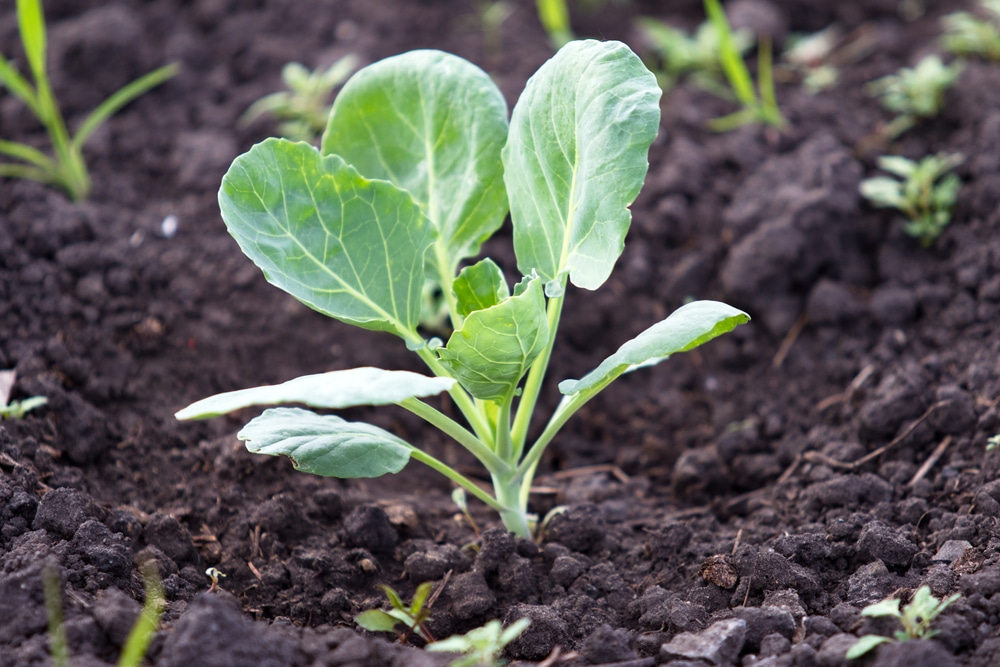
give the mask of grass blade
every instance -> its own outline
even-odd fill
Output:
[[[36,83],[46,80],[45,66],[46,62],[46,38],[44,17],[40,0],[17,0],[17,7],[19,30],[25,52],[27,58]]]
[[[0,154],[4,154],[15,159],[21,160],[48,172],[55,172],[57,168],[55,163],[51,158],[40,151],[32,147],[22,143],[0,140]]]
[[[128,84],[113,94],[87,116],[71,142],[78,148],[82,146],[93,132],[110,117],[127,104],[140,95],[173,77],[179,70],[179,64],[173,63],[153,71]]]
[[[39,114],[38,100],[34,89],[31,85],[12,65],[7,59],[0,55],[0,83],[5,87],[16,97],[25,103],[37,117]]]
[[[738,99],[744,106],[751,107],[757,104],[757,98],[749,72],[733,42],[731,30],[727,19],[718,0],[704,0],[705,8],[709,19],[717,31],[719,42],[719,56],[720,64]]]
[[[164,605],[164,593],[161,581],[155,566],[150,562],[143,569],[143,574],[145,585],[145,603],[138,619],[132,629],[123,648],[118,663],[118,667],[139,667],[142,663],[158,624]]]

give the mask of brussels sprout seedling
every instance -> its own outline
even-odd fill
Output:
[[[0,55],[0,84],[26,105],[46,129],[54,151],[54,158],[25,143],[0,140],[0,153],[19,162],[0,164],[0,176],[12,177],[39,181],[62,189],[74,200],[83,200],[90,194],[91,182],[82,154],[82,147],[93,133],[109,118],[132,100],[174,76],[180,67],[176,64],[167,65],[145,75],[122,88],[108,98],[86,117],[74,136],[70,135],[49,83],[46,68],[46,34],[44,17],[40,0],[16,0],[20,36],[34,85],[16,70],[9,60]]]
[[[896,178],[881,176],[866,179],[860,183],[860,191],[874,206],[895,208],[903,213],[908,221],[904,229],[908,235],[918,239],[924,247],[930,247],[951,221],[951,215],[961,184],[957,175],[947,173],[964,160],[959,154],[941,155],[926,156],[918,162],[898,156],[884,156],[877,160],[880,168],[893,174]]]
[[[984,17],[978,16],[970,12],[962,11],[949,14],[941,18],[946,33],[942,36],[942,45],[948,52],[961,56],[978,56],[991,61],[1000,61],[1000,0],[982,0],[980,3]]]
[[[894,638],[878,635],[865,635],[847,651],[845,658],[854,659],[862,656],[880,644],[895,641],[900,642],[915,639],[928,639],[938,634],[939,631],[929,629],[930,623],[962,595],[957,593],[941,601],[931,594],[931,589],[925,585],[918,589],[909,604],[900,611],[900,600],[895,598],[887,600],[865,607],[862,611],[863,616],[876,618],[891,616],[899,619],[903,626],[903,630],[895,632]]]
[[[530,624],[530,618],[521,618],[504,630],[499,620],[491,620],[484,625],[474,629],[463,635],[456,635],[426,646],[428,651],[463,653],[463,657],[457,659],[449,663],[449,667],[497,667],[506,663],[498,658],[504,648],[519,636]]]
[[[947,66],[936,54],[924,57],[914,68],[902,68],[897,73],[880,78],[867,84],[867,89],[870,94],[879,98],[884,108],[898,115],[884,129],[886,137],[892,139],[897,137],[914,126],[918,121],[936,116],[943,107],[945,91],[957,80],[965,66],[959,60]]]
[[[325,70],[310,71],[300,63],[287,63],[282,70],[281,77],[288,90],[270,94],[254,102],[241,117],[241,123],[248,125],[261,116],[272,115],[280,121],[278,129],[282,136],[294,140],[313,142],[320,136],[325,127],[330,108],[329,100],[334,89],[345,81],[356,67],[358,59],[352,54],[339,59]]]
[[[545,448],[569,418],[623,373],[693,348],[750,320],[742,311],[714,300],[690,302],[624,345],[583,378],[559,383],[563,399],[532,445],[527,435],[554,344],[568,284],[594,291],[606,281],[624,247],[631,205],[646,178],[648,148],[659,130],[659,91],[654,77],[631,50],[620,42],[577,41],[567,44],[529,80],[508,124],[505,100],[488,74],[461,58],[437,51],[413,51],[363,68],[349,80],[336,98],[319,151],[308,144],[270,138],[236,159],[223,180],[219,201],[229,232],[270,281],[321,313],[361,328],[395,334],[420,357],[434,376],[365,367],[306,376],[281,384],[224,393],[197,402],[177,413],[179,419],[206,418],[253,405],[296,403],[323,410],[397,403],[453,438],[481,462],[493,480],[493,495],[432,455],[375,426],[288,406],[267,410],[238,433],[250,451],[290,457],[298,469],[326,476],[373,477],[400,471],[412,457],[432,467],[498,512],[509,531],[529,538],[528,492]],[[499,265],[487,258],[458,270],[502,224],[509,210],[521,281],[511,290]],[[423,287],[428,279],[440,284],[454,330],[447,342],[426,339],[419,329]],[[421,399],[446,392],[465,419],[464,425]]]

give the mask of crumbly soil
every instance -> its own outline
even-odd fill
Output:
[[[937,622],[934,640],[881,647],[867,662],[876,665],[1000,665],[1000,454],[985,449],[1000,427],[1000,66],[971,61],[948,97],[946,111],[887,146],[877,131],[889,119],[862,84],[914,62],[936,48],[937,18],[958,4],[927,0],[925,17],[904,22],[893,1],[739,0],[730,10],[776,36],[838,24],[874,37],[870,54],[844,67],[834,89],[812,96],[791,80],[778,89],[788,128],[709,133],[704,121],[731,110],[727,103],[688,85],[670,91],[625,253],[600,292],[571,292],[550,378],[579,377],[626,340],[692,297],[722,299],[751,312],[754,322],[700,349],[624,378],[569,423],[546,456],[532,508],[564,506],[537,543],[510,537],[483,505],[472,506],[480,537],[451,503],[448,483],[415,463],[395,478],[342,481],[298,474],[287,460],[249,455],[234,435],[253,412],[201,423],[177,423],[172,412],[207,394],[359,365],[419,369],[399,341],[329,321],[268,285],[225,232],[214,195],[232,158],[276,130],[265,120],[243,128],[236,120],[252,101],[279,88],[279,70],[288,60],[319,66],[351,51],[367,62],[414,48],[441,47],[489,70],[513,104],[527,77],[552,53],[528,0],[519,0],[497,36],[485,40],[473,3],[454,0],[47,0],[53,86],[72,125],[119,85],[170,60],[184,63],[181,75],[127,107],[86,146],[95,193],[83,204],[34,183],[0,180],[0,368],[17,369],[13,398],[44,394],[50,403],[22,421],[0,422],[0,667],[50,664],[42,572],[58,566],[72,666],[113,665],[141,606],[141,564],[153,562],[164,580],[168,606],[146,661],[152,665],[307,666],[444,665],[448,659],[358,631],[352,616],[385,602],[378,584],[391,584],[407,600],[418,582],[446,582],[427,628],[441,638],[498,619],[532,618],[532,627],[507,651],[510,659],[554,665],[845,665],[844,652],[861,633],[891,633],[894,625],[861,618],[864,605],[928,584],[936,595],[963,594]],[[856,190],[882,152],[916,156],[961,151],[963,186],[952,225],[929,250],[904,234],[899,215],[866,207]],[[643,51],[632,18],[651,14],[689,27],[701,20],[700,2],[633,1],[574,11],[578,34],[625,40]],[[389,409],[348,411],[348,418],[371,420],[476,475],[472,460],[405,412]],[[44,142],[39,127],[14,99],[0,97],[0,138]],[[0,14],[0,52],[21,59],[13,11]],[[486,250],[511,266],[508,228]],[[210,565],[226,573],[219,591],[207,593]],[[543,407],[556,403],[554,382]]]

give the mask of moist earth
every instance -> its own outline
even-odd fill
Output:
[[[902,20],[893,1],[734,0],[730,15],[780,39],[789,31],[816,31],[832,23],[874,37],[874,50],[841,70],[837,86],[814,96],[790,79],[777,90],[788,128],[709,133],[704,121],[732,110],[729,104],[686,83],[670,91],[626,249],[611,280],[598,292],[571,292],[550,378],[579,377],[624,342],[692,297],[721,299],[749,311],[754,321],[696,351],[623,378],[569,423],[544,460],[531,508],[542,513],[561,505],[537,542],[513,538],[481,504],[470,509],[481,534],[452,505],[448,483],[415,463],[395,478],[344,481],[297,474],[286,460],[248,454],[234,435],[252,412],[200,423],[178,423],[172,412],[210,393],[287,380],[300,374],[366,365],[419,370],[399,341],[328,321],[267,284],[224,230],[214,194],[233,157],[276,131],[266,119],[244,127],[237,119],[253,100],[280,88],[279,69],[291,60],[318,67],[350,52],[369,62],[414,48],[439,48],[462,55],[491,73],[512,105],[529,75],[553,53],[529,0],[518,0],[498,32],[485,34],[478,13],[488,2],[363,0],[48,0],[52,85],[72,125],[118,86],[166,62],[181,61],[182,73],[121,111],[86,146],[95,192],[84,204],[29,182],[0,181],[0,368],[17,370],[13,399],[44,394],[49,404],[21,421],[0,422],[0,667],[51,664],[42,576],[58,572],[72,666],[113,665],[142,606],[142,567],[153,565],[162,578],[168,604],[146,660],[151,665],[307,666],[446,665],[450,658],[358,630],[352,617],[386,602],[378,584],[390,584],[408,601],[419,582],[446,582],[427,626],[439,638],[494,620],[532,619],[530,628],[506,650],[509,660],[550,665],[846,665],[844,653],[862,633],[892,634],[894,623],[860,616],[865,605],[928,585],[936,596],[962,595],[935,623],[934,639],[882,646],[865,661],[876,666],[996,665],[1000,660],[1000,454],[986,450],[1000,423],[1000,65],[970,61],[939,115],[887,145],[877,131],[890,119],[862,86],[935,50],[939,17],[961,3],[927,0],[920,18]],[[918,158],[935,152],[962,153],[962,186],[952,224],[930,249],[905,235],[899,215],[866,206],[857,189],[882,153]],[[633,19],[652,15],[689,28],[701,21],[701,2],[631,1],[572,5],[578,35],[623,39],[648,56]],[[373,421],[475,476],[473,461],[403,411],[355,409],[347,417]],[[0,137],[44,144],[33,118],[9,95],[0,98]],[[0,14],[0,51],[23,65],[13,10]],[[513,270],[508,227],[484,250]],[[208,566],[226,574],[209,593]],[[553,382],[541,407],[551,410],[558,395]]]

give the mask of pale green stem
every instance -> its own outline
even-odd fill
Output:
[[[411,397],[399,402],[398,405],[430,423],[464,447],[478,459],[491,473],[502,474],[508,474],[513,470],[513,466],[500,457],[484,444],[471,432],[433,407],[416,398]]]
[[[544,350],[531,366],[515,416],[511,433],[513,448],[513,455],[511,460],[515,461],[519,460],[523,452],[532,415],[534,411],[546,373],[555,341],[562,309],[565,297],[566,283],[566,278],[562,277],[562,295],[549,299],[547,307],[547,315],[549,330],[549,340]]]
[[[454,274],[447,252],[448,251],[443,242],[438,241],[434,246],[439,285],[447,305],[452,328],[457,331],[462,327],[463,319],[459,312],[457,301],[453,290]]]
[[[493,483],[498,503],[502,507],[498,511],[505,527],[511,532],[520,537],[531,539],[531,527],[528,520],[526,509],[527,504],[521,500],[521,488],[522,484],[517,474],[502,476],[492,475]]]
[[[512,469],[516,465],[517,459],[513,457],[513,447],[510,428],[511,418],[511,404],[514,397],[510,396],[500,405],[500,410],[497,419],[495,447],[495,451],[500,459],[509,463]]]
[[[435,470],[466,490],[503,516],[509,509],[472,481],[443,462],[421,450],[411,446],[410,456]]]
[[[494,441],[494,434],[488,420],[475,403],[473,399],[457,382],[448,392],[469,423],[479,440],[492,448]],[[425,345],[418,349],[417,353],[437,377],[453,377],[441,363],[434,352]]]

